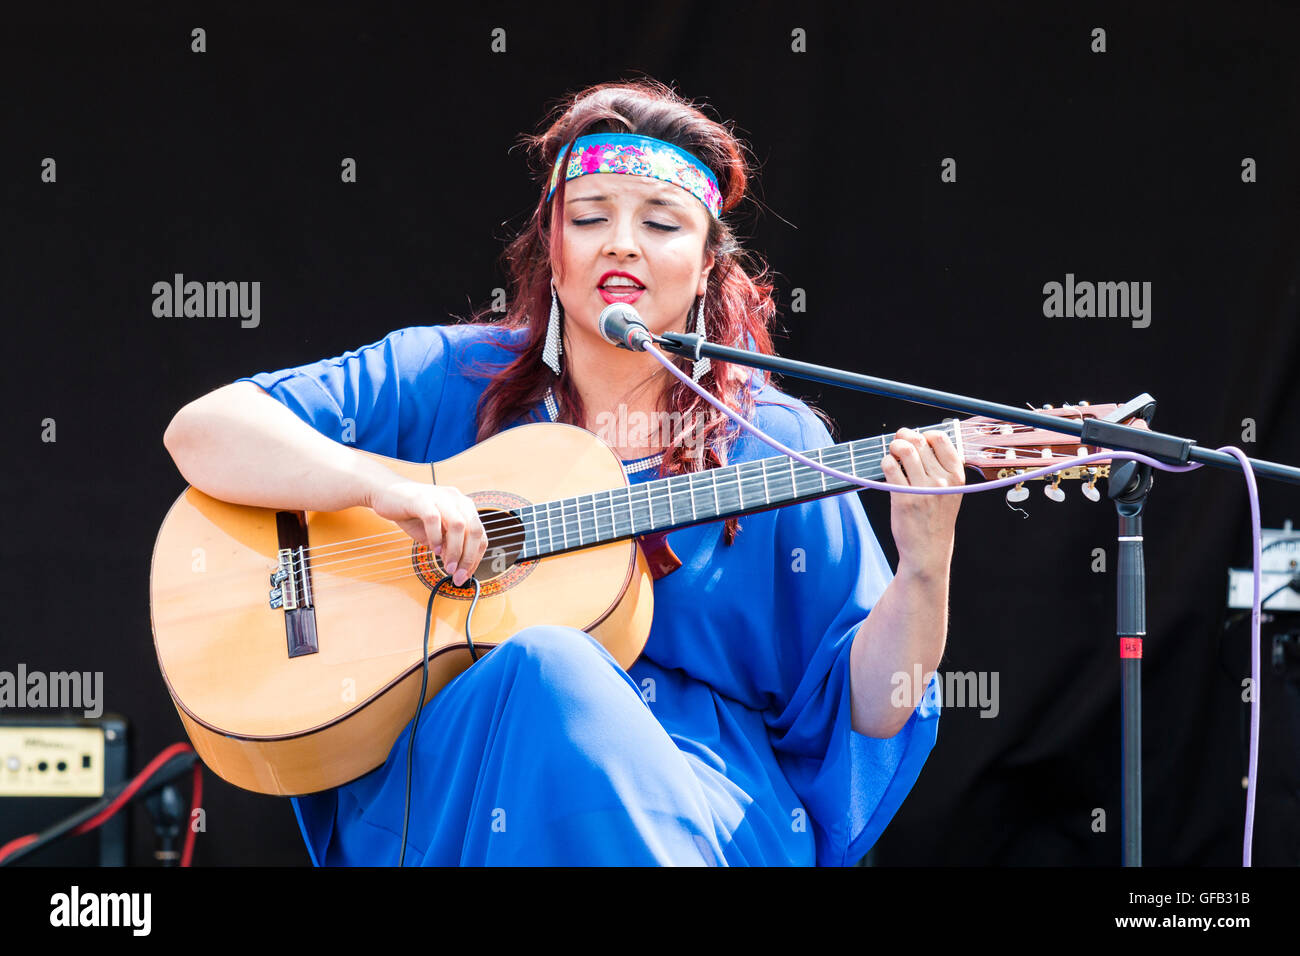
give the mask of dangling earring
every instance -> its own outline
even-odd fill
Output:
[[[697,383],[709,371],[711,363],[709,357],[702,357],[694,363],[693,380]],[[700,296],[695,333],[701,337],[705,338],[704,296]]]
[[[542,359],[558,378],[561,372],[560,362],[562,346],[560,309],[553,279],[551,283],[552,301]]]

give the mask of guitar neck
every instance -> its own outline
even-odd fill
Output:
[[[522,507],[516,510],[526,532],[521,559],[544,557],[654,532],[662,532],[811,500],[859,487],[780,454],[775,456]],[[883,480],[881,462],[893,437],[889,434],[801,452],[807,459],[859,478]],[[953,420],[917,430],[945,432],[960,451],[959,421]]]

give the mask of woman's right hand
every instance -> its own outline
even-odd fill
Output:
[[[417,542],[441,556],[444,565],[453,576],[454,586],[462,586],[477,568],[487,548],[487,537],[473,501],[454,487],[424,484],[416,481],[400,480],[384,486],[374,494],[370,506],[377,515],[394,522]]]

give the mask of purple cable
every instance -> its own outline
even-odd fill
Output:
[[[866,488],[913,494],[960,494],[998,489],[1055,473],[1066,468],[1101,460],[1133,460],[1169,472],[1188,472],[1202,468],[1202,464],[1170,465],[1139,453],[1124,451],[1114,451],[1070,458],[1052,466],[1022,472],[1012,477],[950,487],[926,487],[902,486],[861,478],[815,462],[767,435],[716,400],[673,364],[654,344],[647,342],[644,349],[670,372],[705,400],[755,437],[789,457],[809,467],[846,482]],[[1259,695],[1262,537],[1257,485],[1248,457],[1235,446],[1224,446],[1215,450],[1235,455],[1245,474],[1251,509],[1254,575],[1254,596],[1252,610],[1252,633],[1251,676],[1252,690],[1250,744],[1246,822],[1243,843],[1243,867],[1251,866],[1259,733]]]
[[[1262,531],[1256,480],[1248,458],[1239,448],[1226,446],[1216,450],[1229,452],[1238,459],[1245,474],[1251,510],[1253,557],[1253,579],[1251,671],[1252,692],[1246,816],[1243,851],[1243,867],[1251,866],[1254,814],[1255,810],[1259,731],[1260,681],[1260,658]]]

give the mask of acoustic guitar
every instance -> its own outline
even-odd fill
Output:
[[[152,559],[150,588],[153,635],[162,675],[186,731],[200,757],[217,775],[247,791],[296,796],[342,785],[380,766],[415,711],[421,680],[425,619],[430,591],[445,575],[440,558],[367,507],[306,513],[233,505],[188,486],[161,523]],[[806,501],[859,488],[781,455],[630,485],[615,451],[590,431],[559,423],[533,423],[506,430],[443,462],[416,464],[363,452],[408,479],[456,487],[474,501],[490,541],[475,576],[481,587],[468,634],[481,654],[530,624],[560,624],[580,628],[601,642],[624,669],[631,666],[648,640],[653,612],[653,581],[681,565],[664,540],[670,530]],[[966,465],[988,478],[1005,477],[1100,449],[1079,445],[1077,437],[976,417],[931,426],[946,431]],[[464,630],[475,591],[469,580],[463,588],[446,583],[433,603],[426,702],[474,661]],[[849,474],[883,481],[880,463],[893,435],[853,441],[804,452],[808,458]],[[1062,478],[1086,478],[1085,492],[1096,501],[1095,483],[1110,467],[1102,462],[1056,472],[1052,498]],[[1075,419],[1107,416],[1116,405],[1080,405],[1042,411]]]

